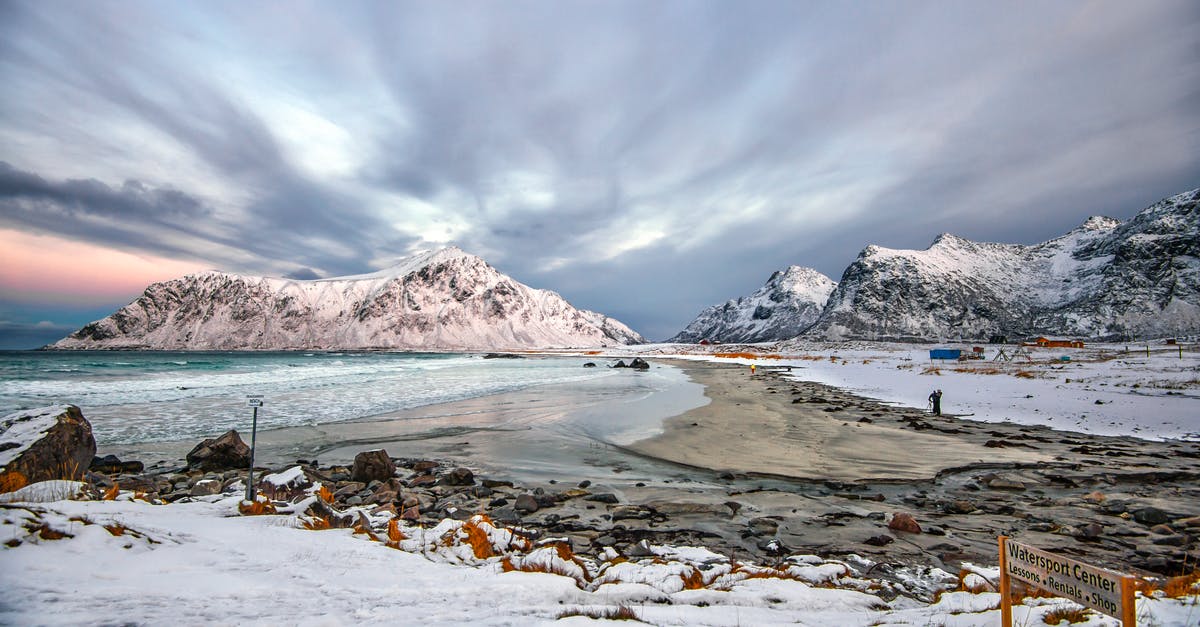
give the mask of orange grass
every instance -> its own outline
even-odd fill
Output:
[[[0,476],[0,493],[9,493],[20,489],[28,485],[28,480],[25,475],[17,471],[8,471]]]
[[[406,538],[405,534],[399,529],[398,519],[392,518],[388,523],[387,536],[390,542],[398,543]]]
[[[334,499],[334,492],[324,485],[321,485],[316,494],[320,499],[326,503],[332,503]]]
[[[119,483],[115,483],[103,496],[103,500],[108,501],[115,500],[119,493]]]
[[[276,514],[276,509],[272,503],[268,501],[261,501],[257,499],[251,503],[241,502],[238,507],[239,511],[242,515],[257,515]]]
[[[978,594],[986,592],[993,592],[994,588],[986,579],[980,576],[983,581],[970,586],[965,585],[965,578],[971,574],[977,574],[963,568],[958,574],[959,582],[958,590],[968,592],[972,594]]]
[[[696,590],[705,588],[706,585],[704,581],[701,573],[698,569],[692,568],[688,574],[681,574],[680,577],[682,579],[685,590]]]
[[[119,537],[119,536],[123,536],[127,528],[122,525],[118,523],[115,523],[110,525],[103,525],[103,528],[107,530],[111,535]]]
[[[481,559],[486,559],[494,556],[495,554],[491,544],[490,539],[485,531],[472,521],[469,521],[463,525],[462,529],[467,535],[466,542],[471,547],[476,558]]]
[[[302,525],[305,529],[314,531],[327,530],[331,528],[332,526],[328,517],[313,517],[302,520]]]
[[[1151,582],[1145,582],[1141,587],[1145,595],[1161,591],[1165,597],[1176,599],[1197,594],[1200,590],[1197,589],[1200,584],[1200,569],[1189,574]]]

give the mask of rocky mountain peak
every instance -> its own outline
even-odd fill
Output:
[[[828,277],[813,269],[799,266],[792,266],[772,273],[765,285],[750,295],[706,308],[682,331],[668,341],[677,342],[698,342],[702,340],[727,343],[736,342],[765,342],[795,337],[815,321],[835,284]]]
[[[519,348],[592,347],[645,342],[642,337],[618,321],[598,313],[576,309],[555,293],[528,287],[494,269],[482,259],[454,247],[419,253],[377,272],[339,278],[300,280],[219,273],[203,273],[151,285],[139,299],[104,319],[88,325],[50,347],[58,349],[245,350],[378,349],[433,350],[489,350]]]

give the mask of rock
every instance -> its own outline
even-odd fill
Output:
[[[580,481],[577,485],[577,487],[581,489],[585,489],[589,487],[592,483],[590,480],[584,480]]]
[[[619,503],[618,497],[611,493],[597,493],[599,494],[594,494],[584,497],[584,500],[592,502],[596,502],[606,504],[615,504]]]
[[[630,363],[629,367],[634,369],[643,370],[649,369],[650,367],[649,363],[639,357],[635,357]]]
[[[920,534],[922,529],[911,514],[900,512],[902,513],[896,513],[888,524],[888,528],[892,530],[905,532],[909,533]]]
[[[1157,537],[1152,539],[1153,544],[1161,546],[1184,546],[1188,544],[1189,538],[1183,534],[1173,534]]]
[[[638,558],[654,557],[655,554],[650,547],[648,541],[644,539],[630,546],[624,551],[625,557]]]
[[[653,515],[653,511],[642,506],[636,505],[616,505],[611,510],[611,515],[614,522],[620,520],[637,520],[648,519]]]
[[[1169,516],[1163,511],[1157,508],[1151,507],[1145,507],[1132,512],[1133,519],[1142,524],[1150,526],[1169,522]]]
[[[411,507],[406,507],[400,515],[401,520],[414,521],[420,519],[420,511],[418,507],[415,506]]]
[[[1158,524],[1151,527],[1150,531],[1155,534],[1163,535],[1167,535],[1174,534],[1175,530],[1171,526],[1167,524]]]
[[[597,365],[593,362],[587,362],[583,364],[584,369],[585,368],[593,368]]]
[[[510,481],[505,481],[489,479],[484,479],[480,482],[483,486],[494,489],[497,488],[512,488],[514,484]]]
[[[1186,518],[1175,521],[1177,525],[1189,528],[1195,528],[1200,527],[1200,516],[1195,516]]]
[[[457,486],[465,486],[474,485],[475,481],[474,476],[472,471],[466,468],[459,467],[452,470],[446,475],[443,478],[444,485]]]
[[[723,504],[731,510],[731,515],[736,515],[743,506],[739,503],[734,501],[728,501]]]
[[[230,469],[241,469],[248,468],[250,461],[250,448],[242,440],[236,430],[230,430],[218,437],[204,440],[190,451],[186,456],[188,468],[206,471],[222,471]]]
[[[777,556],[792,552],[792,551],[776,538],[760,540],[756,545],[757,548],[767,554]]]
[[[1089,523],[1079,527],[1074,535],[1077,539],[1084,540],[1097,540],[1103,533],[1103,527],[1096,523]]]
[[[384,449],[378,449],[358,453],[355,457],[350,475],[354,481],[367,482],[374,480],[385,481],[394,476],[396,467]]]
[[[755,518],[749,521],[748,526],[758,534],[769,534],[773,535],[777,532],[779,525],[778,521],[765,517]]]
[[[513,508],[516,512],[523,513],[532,513],[539,510],[539,506],[537,500],[533,495],[526,493],[518,496],[514,503]]]
[[[68,405],[21,411],[0,418],[0,492],[11,492],[31,483],[50,480],[79,480],[84,477],[95,454],[96,446],[90,423],[85,419],[78,407]]]
[[[1011,477],[1000,476],[994,478],[987,482],[987,486],[992,489],[1018,491],[1023,491],[1027,488],[1022,481]]]
[[[895,538],[889,535],[883,534],[876,536],[874,536],[863,541],[864,544],[881,547],[894,542]]]
[[[191,488],[189,492],[191,496],[205,496],[219,494],[222,487],[222,482],[215,479],[202,479],[194,484]]]
[[[139,473],[144,471],[144,464],[139,461],[122,462],[117,456],[109,454],[103,457],[94,457],[89,468],[93,472],[108,474]]]
[[[1095,504],[1103,503],[1107,497],[1102,493],[1098,491],[1094,491],[1081,498],[1086,502],[1090,503]]]
[[[432,475],[419,475],[408,481],[408,485],[415,488],[417,487],[430,486],[437,483],[438,479]]]

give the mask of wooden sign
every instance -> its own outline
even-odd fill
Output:
[[[1124,627],[1135,627],[1135,610],[1134,578],[1090,565],[1010,540],[1000,535],[1000,584],[1002,624],[1012,627],[1011,590],[1011,579],[1016,579],[1027,584],[1121,620]]]

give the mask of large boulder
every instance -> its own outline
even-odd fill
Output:
[[[351,475],[352,480],[367,483],[373,480],[386,481],[395,475],[396,468],[386,451],[381,449],[361,452],[356,455],[353,463]]]
[[[10,414],[0,419],[0,492],[11,492],[31,483],[50,480],[83,480],[96,451],[96,446],[91,426],[77,406],[65,405],[26,410]]]
[[[205,471],[219,471],[249,468],[251,453],[250,448],[240,437],[236,430],[231,430],[218,437],[204,440],[190,451],[185,457],[189,468]]]

